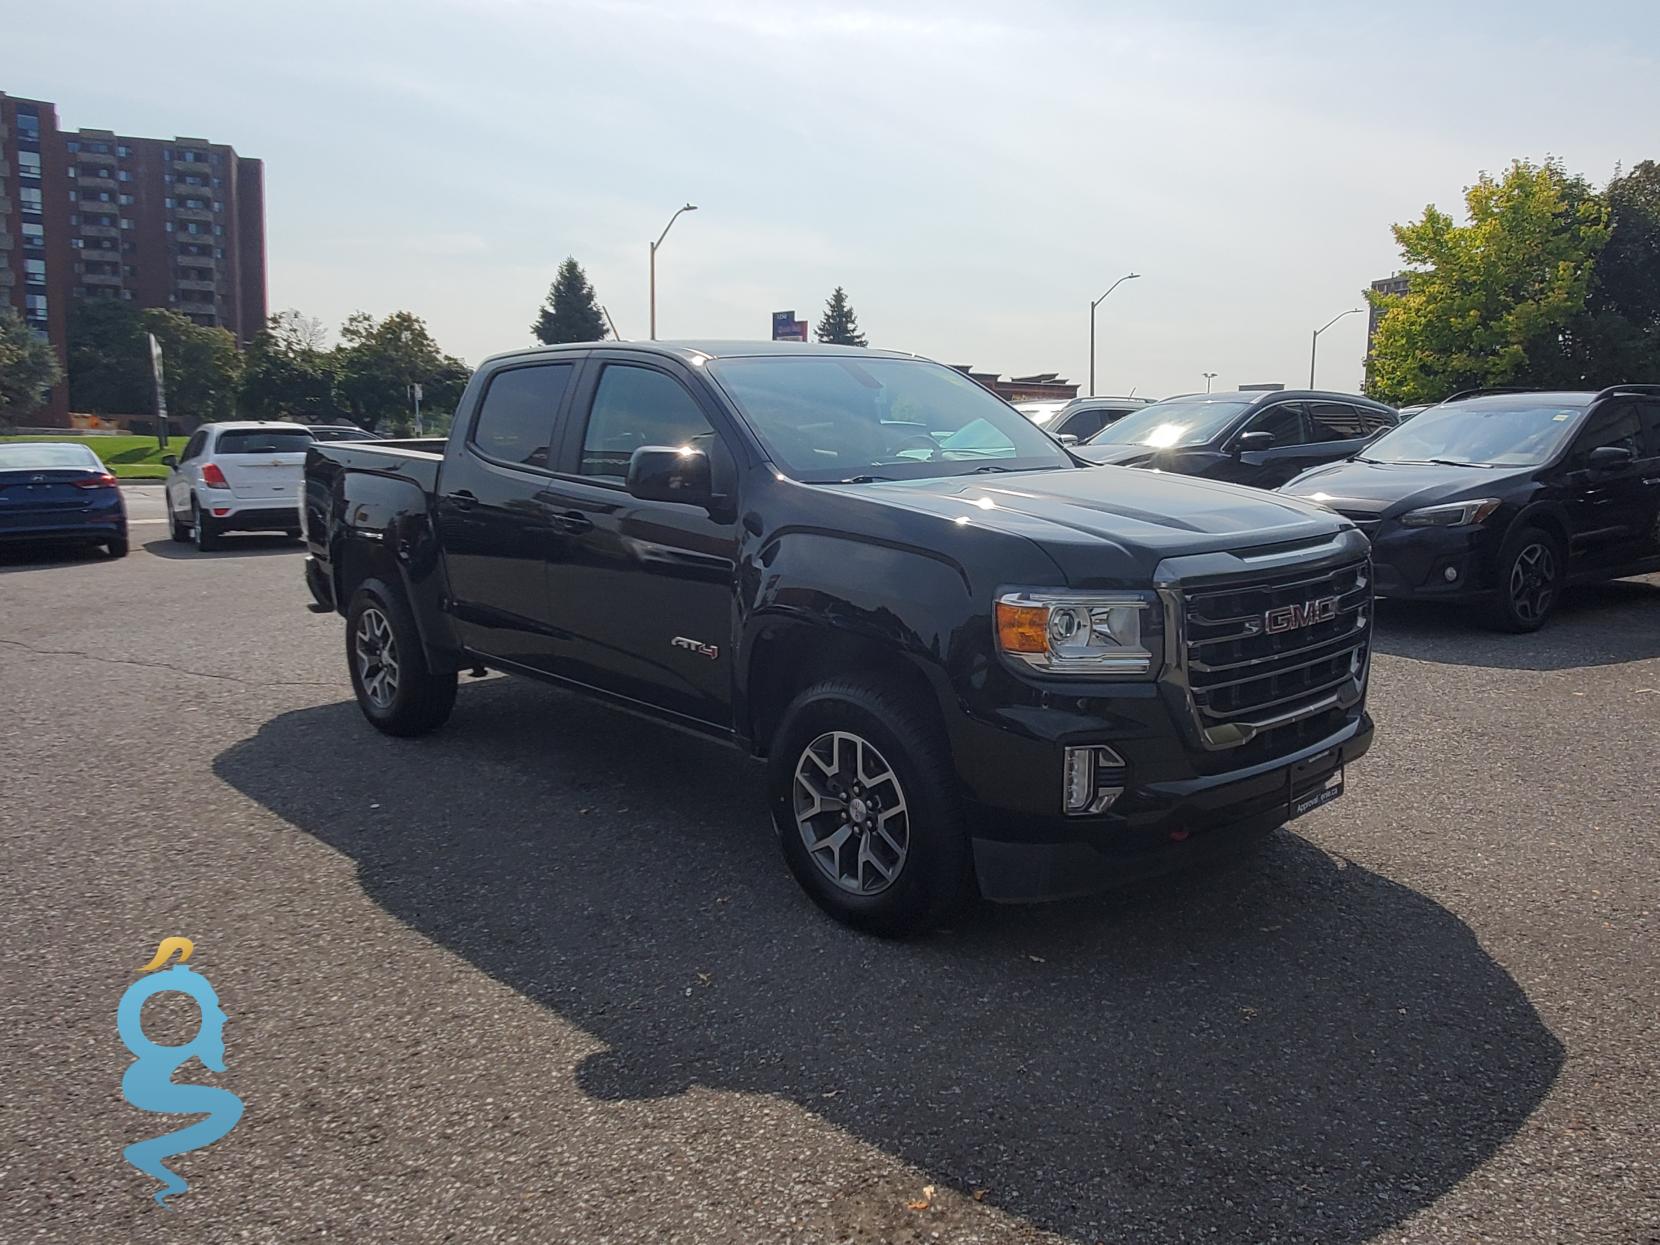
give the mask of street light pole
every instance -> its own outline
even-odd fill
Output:
[[[1361,314],[1362,308],[1353,308],[1339,313],[1324,325],[1313,331],[1311,342],[1311,356],[1310,365],[1309,388],[1313,389],[1315,385],[1315,369],[1318,341],[1319,336],[1339,320],[1351,314]]]
[[[1206,381],[1206,389],[1205,391],[1208,395],[1212,389],[1212,381],[1219,373],[1207,371],[1202,373]]]
[[[658,249],[678,216],[685,212],[697,210],[697,206],[688,202],[670,217],[658,239],[650,244],[650,340],[656,340],[655,280],[655,257]]]
[[[1141,274],[1130,272],[1116,281],[1097,299],[1091,302],[1090,307],[1089,388],[1089,396],[1095,396],[1095,370],[1096,336],[1095,326],[1096,308],[1125,280],[1138,278]]]

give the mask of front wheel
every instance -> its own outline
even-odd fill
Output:
[[[789,707],[770,749],[768,789],[785,859],[799,883],[826,913],[851,926],[884,935],[907,934],[940,922],[974,895],[968,841],[949,752],[938,725],[902,695],[861,679],[833,679],[807,689]]]
[[[346,647],[352,681],[359,707],[371,724],[386,734],[403,737],[426,734],[444,723],[452,711],[457,689],[456,671],[439,673],[430,671],[413,618],[400,592],[379,580],[368,580],[354,594],[347,614]]]
[[[1556,603],[1565,570],[1565,556],[1560,543],[1549,533],[1535,527],[1524,527],[1505,541],[1495,572],[1495,595],[1490,612],[1490,621],[1498,629],[1515,633],[1535,632],[1543,625]]]

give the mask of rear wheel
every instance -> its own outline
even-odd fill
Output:
[[[222,545],[222,539],[218,528],[210,517],[202,513],[200,506],[193,501],[191,511],[191,533],[196,549],[201,552],[207,552],[219,549]]]
[[[413,618],[400,592],[379,580],[368,580],[354,594],[347,614],[346,645],[351,677],[360,709],[373,726],[389,735],[406,737],[424,734],[439,727],[451,714],[457,690],[457,672],[434,673],[428,666]]]
[[[1565,556],[1561,545],[1550,533],[1535,527],[1524,527],[1507,538],[1499,558],[1495,576],[1495,595],[1490,611],[1490,622],[1499,629],[1516,633],[1533,632],[1541,627],[1556,604],[1565,570]]]
[[[913,932],[940,922],[973,896],[968,840],[948,751],[936,723],[893,691],[859,679],[832,679],[806,690],[789,707],[770,749],[769,783],[773,812],[785,859],[800,884],[826,913],[851,926],[887,936]]]

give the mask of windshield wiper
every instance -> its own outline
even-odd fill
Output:
[[[1445,465],[1465,467],[1474,467],[1489,468],[1493,466],[1492,464],[1470,462],[1440,458],[1431,458],[1428,462],[1438,465]]]
[[[967,474],[990,473],[1005,473],[1011,470],[1010,468],[993,464],[986,464],[974,468]]]
[[[891,477],[869,474],[848,477],[836,482],[840,484],[860,484],[876,482],[885,482],[892,481]]]

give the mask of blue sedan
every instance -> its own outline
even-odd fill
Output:
[[[78,443],[0,443],[0,542],[74,542],[104,546],[112,557],[126,556],[129,546],[127,515],[118,482],[92,450]]]

